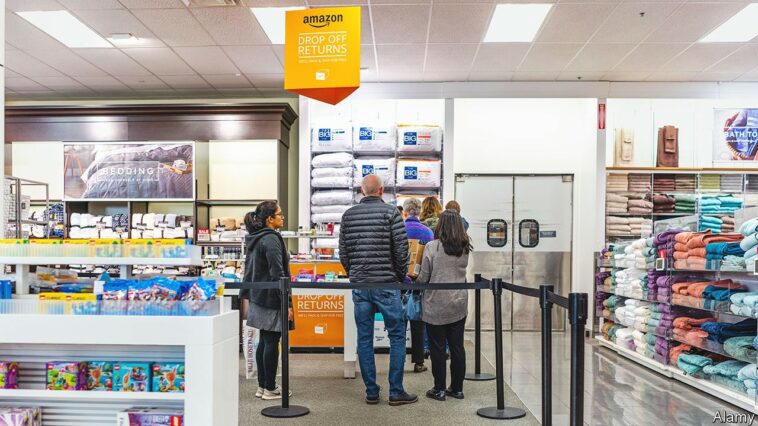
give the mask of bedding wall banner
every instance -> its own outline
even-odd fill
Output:
[[[713,162],[738,161],[758,161],[758,108],[742,108],[738,109],[714,109],[713,152]]]
[[[193,169],[194,159],[194,142],[183,142],[135,143],[128,142],[120,143],[64,143],[64,200],[194,200],[195,181]]]
[[[286,11],[284,85],[286,90],[317,100],[335,105],[347,97],[360,86],[361,7],[338,7],[336,8],[318,8]]]

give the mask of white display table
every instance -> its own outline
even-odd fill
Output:
[[[37,315],[15,314],[0,315],[0,359],[20,361],[20,390],[0,390],[0,405],[21,404],[42,406],[44,423],[59,426],[114,425],[117,411],[132,407],[182,407],[185,413],[185,426],[225,426],[238,424],[239,377],[238,326],[238,311],[229,311],[215,316],[193,317]],[[158,362],[184,361],[186,370],[185,393],[139,393],[45,390],[44,363],[50,361],[123,361]]]

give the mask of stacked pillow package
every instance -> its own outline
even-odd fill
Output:
[[[339,223],[343,213],[353,205],[353,189],[354,159],[352,153],[342,152],[315,155],[312,161],[312,186],[317,189],[311,197],[311,220],[315,223]],[[324,182],[328,180],[332,182],[340,181],[340,184],[320,186],[318,183],[314,184],[317,179],[322,179],[318,182]]]

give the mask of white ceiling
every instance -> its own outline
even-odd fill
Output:
[[[747,43],[698,44],[694,43],[750,2],[741,0],[660,0],[656,1],[620,0],[557,0],[534,43],[481,44],[496,0],[242,0],[243,6],[221,7],[188,7],[180,0],[6,0],[6,97],[11,100],[34,99],[153,97],[283,96],[283,46],[272,46],[248,8],[252,6],[287,6],[362,5],[362,82],[472,81],[758,81],[758,37]],[[13,13],[18,11],[67,9],[104,37],[114,33],[132,33],[141,40],[141,45],[101,49],[69,49]]]

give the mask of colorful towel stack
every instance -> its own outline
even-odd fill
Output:
[[[633,215],[650,216],[653,212],[653,202],[647,200],[641,199],[629,199],[627,203],[628,212]]]
[[[704,196],[699,201],[699,212],[705,214],[732,214],[737,210],[742,208],[743,204],[743,200],[732,196],[720,196],[716,197]]]
[[[745,253],[745,251],[741,249],[740,242],[714,242],[706,244],[706,253],[707,267],[711,269],[720,269],[723,260],[728,256],[743,257]],[[742,234],[734,234],[738,236]]]
[[[703,323],[715,321],[714,317],[702,318],[679,317],[673,320],[673,328],[672,333],[677,340],[684,343],[689,343],[696,346],[702,344],[703,340],[707,339],[708,333],[700,328]]]
[[[722,222],[721,232],[735,232],[735,221],[734,217],[725,215],[720,218]]]
[[[737,379],[743,381],[747,389],[747,394],[752,398],[756,398],[756,384],[758,384],[758,366],[754,362],[743,367],[738,373]]]
[[[714,365],[708,365],[704,366],[702,371],[708,380],[728,387],[742,393],[747,394],[747,388],[743,381],[738,379],[739,372],[749,364],[746,362],[735,360],[727,360]]]
[[[624,299],[616,295],[612,295],[603,301],[603,306],[602,315],[605,319],[612,320],[615,309],[622,305]]]
[[[622,195],[615,193],[610,193],[610,192],[606,194],[606,213],[611,214],[615,213],[620,214],[625,214],[628,212],[627,207],[628,198]]]
[[[629,190],[628,183],[628,178],[626,174],[619,174],[611,173],[607,175],[606,189],[610,192],[624,192]]]
[[[671,229],[660,233],[654,236],[654,244],[659,250],[663,250],[668,258],[672,256],[675,250],[675,236],[679,233],[684,232],[680,229]]]
[[[658,281],[661,277],[665,277],[667,274],[663,271],[657,271],[654,269],[648,269],[648,280],[647,278],[648,286],[648,292],[645,298],[652,301],[657,301],[658,291]]]
[[[682,213],[695,213],[697,198],[694,194],[677,194],[675,197],[675,211]]]
[[[650,192],[651,184],[651,176],[646,174],[635,174],[633,173],[628,175],[628,190],[635,192],[641,192],[645,193]]]
[[[741,293],[731,294],[729,298],[730,302],[730,311],[736,315],[754,317],[758,317],[758,292],[743,292]]]
[[[758,248],[758,219],[751,219],[742,224],[739,231],[744,237],[740,245],[745,252],[743,256],[746,266],[746,271],[755,272],[755,265],[756,255]]]
[[[653,211],[656,213],[673,213],[674,211],[676,201],[675,198],[664,194],[655,194],[653,197]]]
[[[750,174],[746,176],[746,191],[751,192],[758,192],[758,175],[754,174]]]
[[[676,192],[694,192],[696,188],[696,175],[689,175],[677,174],[675,177],[675,188]]]
[[[648,237],[652,234],[653,230],[653,224],[652,219],[646,219],[639,217],[629,217],[630,234],[634,236]]]
[[[724,341],[723,346],[725,352],[730,355],[739,360],[747,362],[755,362],[758,357],[758,351],[753,346],[753,341],[758,337],[754,335],[749,336],[740,336],[728,338]]]
[[[670,174],[662,174],[660,175],[656,174],[653,179],[653,190],[656,192],[672,192],[676,191],[675,176]]]
[[[756,319],[750,318],[737,323],[717,322],[714,321],[702,323],[700,327],[704,331],[708,333],[707,337],[708,339],[722,344],[729,338],[741,336],[751,336],[755,338],[758,325]]]
[[[701,232],[710,230],[715,233],[721,233],[722,229],[723,221],[719,217],[709,216],[700,215],[698,223],[698,231]]]
[[[720,175],[710,174],[701,174],[699,178],[699,189],[709,191],[720,191],[720,181],[721,183]]]
[[[724,174],[720,176],[720,190],[727,192],[742,192],[743,188],[742,175],[738,174]]]
[[[692,282],[688,281],[676,283],[672,285],[672,303],[679,305],[697,308],[702,308],[727,312],[729,303],[729,297],[732,293],[745,291],[740,283],[735,283],[730,279],[726,279],[719,281],[708,281]]]

